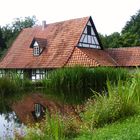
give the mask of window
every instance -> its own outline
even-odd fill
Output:
[[[32,81],[40,80],[46,77],[46,70],[44,69],[33,69],[32,72]]]
[[[87,25],[87,35],[91,35],[91,26]]]
[[[34,57],[35,56],[37,56],[41,55],[41,54],[43,51],[47,46],[47,39],[43,38],[33,38],[32,42],[31,43],[30,48],[32,48],[33,52]]]
[[[33,55],[35,56],[39,56],[41,53],[43,49],[39,47],[38,43],[35,41],[33,47]]]
[[[35,114],[37,118],[40,117],[41,113],[41,104],[37,104],[36,102],[35,107]]]
[[[38,120],[39,119],[43,117],[44,117],[46,108],[41,104],[39,103],[35,103],[34,106],[34,111],[32,112],[34,117],[34,119]]]
[[[36,56],[40,55],[40,50],[39,46],[35,46],[33,49],[33,53],[35,57]]]
[[[5,70],[1,69],[0,72],[0,77],[6,76],[5,75]]]

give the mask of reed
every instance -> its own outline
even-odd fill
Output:
[[[78,67],[74,67],[72,68],[68,68],[58,69],[51,72],[47,78],[43,80],[43,86],[45,89],[45,91],[44,91],[46,94],[50,92],[49,91],[56,96],[60,97],[60,96],[64,98],[65,101],[72,101],[71,103],[77,102],[78,104],[80,100],[81,104],[83,102],[91,96],[94,94],[91,91],[91,89],[98,92],[102,92],[102,91],[107,89],[107,86],[106,81],[109,80],[113,83],[116,83],[119,79],[124,80],[126,80],[129,76],[129,74],[127,70],[118,68],[110,68],[106,67],[102,68],[103,67],[98,68],[90,69],[92,68]]]

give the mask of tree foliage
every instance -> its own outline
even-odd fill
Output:
[[[131,16],[130,21],[127,21],[126,24],[122,30],[121,33],[115,32],[110,35],[106,36],[108,35],[102,36],[104,35],[100,35],[100,37],[104,47],[107,48],[115,48],[124,47],[139,46],[140,44],[140,9],[135,15]]]
[[[36,24],[37,20],[35,16],[31,16],[33,17],[17,18],[13,21],[15,22],[12,22],[11,26],[10,24],[7,24],[7,25],[0,28],[0,47],[2,48],[0,54],[0,56],[9,48],[17,36],[23,28],[26,28],[34,26]]]
[[[104,36],[100,34],[100,36],[102,43],[105,48],[116,48],[124,46],[123,45],[123,41],[120,34],[121,33],[115,32],[113,33],[112,34],[107,36],[107,35]]]
[[[0,48],[1,50],[6,47],[5,41],[3,36],[2,29],[0,26]]]
[[[12,27],[11,28],[15,35],[16,35],[24,28],[26,28],[34,26],[36,22],[37,21],[35,16],[31,16],[33,17],[18,18],[17,17],[13,23],[12,22]]]

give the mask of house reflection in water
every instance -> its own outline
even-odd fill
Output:
[[[38,94],[37,93],[25,97],[20,101],[19,101],[12,105],[12,108],[13,110],[16,114],[22,123],[27,124],[28,122],[33,123],[37,121],[38,121],[42,120],[45,116],[46,112],[49,115],[58,113],[62,115],[73,115],[77,117],[78,119],[79,115],[75,112],[75,107],[73,106],[67,105],[63,105],[59,103],[53,101],[49,99],[45,99],[47,98],[42,96],[44,95]]]
[[[42,105],[39,103],[35,103],[34,106],[34,112],[33,110],[32,114],[34,118],[35,120],[36,118],[36,121],[44,117],[45,116],[46,108]]]

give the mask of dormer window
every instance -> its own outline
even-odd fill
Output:
[[[34,38],[32,43],[30,47],[33,48],[33,55],[35,56],[39,56],[43,51],[47,45],[47,40],[46,39]]]

